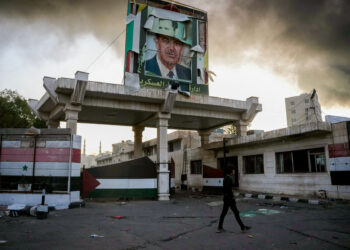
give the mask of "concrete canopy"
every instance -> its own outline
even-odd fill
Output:
[[[156,114],[161,113],[171,113],[171,118],[169,119],[168,128],[173,129],[198,130],[210,130],[240,121],[249,122],[255,117],[256,113],[262,110],[261,104],[258,103],[258,98],[254,97],[247,98],[246,101],[233,100],[207,96],[197,95],[192,95],[189,97],[175,94],[173,105],[170,112],[165,106],[169,89],[141,88],[139,91],[131,93],[124,85],[90,81],[86,80],[82,86],[82,81],[66,78],[53,79],[55,78],[44,77],[44,86],[47,92],[42,97],[39,101],[34,100],[30,100],[29,104],[33,110],[41,119],[48,121],[66,121],[65,112],[67,105],[71,107],[78,107],[78,123],[85,123],[134,126],[152,127],[156,127],[157,123]]]

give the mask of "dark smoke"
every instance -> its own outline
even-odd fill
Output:
[[[300,88],[307,92],[317,88],[320,101],[325,106],[339,105],[350,107],[350,1],[346,0],[220,0],[213,1],[207,0],[181,0],[181,2],[207,10],[209,17],[209,36],[210,66],[223,64],[234,66],[244,63],[255,63],[262,67],[273,70],[279,74],[296,78]],[[108,43],[125,27],[124,20],[126,9],[126,0],[122,1],[106,0],[102,1],[44,0],[27,1],[14,0],[0,3],[0,25],[5,27],[0,33],[0,47],[8,44],[18,37],[8,35],[4,37],[4,30],[23,26],[48,32],[57,32],[62,33],[62,44],[66,43],[82,34],[91,33],[97,38]],[[114,46],[119,56],[123,53],[125,39],[121,38]]]

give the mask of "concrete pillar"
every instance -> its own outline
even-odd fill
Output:
[[[56,120],[49,120],[45,122],[47,123],[45,124],[49,127],[47,128],[58,128],[60,124],[60,122]]]
[[[249,122],[245,122],[245,121],[240,120],[235,123],[236,127],[237,135],[240,136],[246,136],[247,134],[247,127],[249,124]]]
[[[202,147],[207,144],[209,143],[209,137],[212,131],[213,130],[199,130],[198,133],[201,138],[201,147]]]
[[[167,135],[168,121],[170,118],[170,114],[158,113],[157,118],[157,154],[158,170],[157,168],[158,176],[158,200],[169,200],[169,174],[170,172],[168,166],[168,148]]]
[[[133,126],[132,128],[134,132],[134,159],[139,158],[143,156],[142,145],[142,134],[144,130],[144,127],[140,126]]]
[[[77,128],[78,114],[81,110],[81,106],[80,105],[74,106],[76,105],[69,105],[67,104],[64,109],[65,114],[66,128],[70,128],[73,134],[76,134],[77,132]]]

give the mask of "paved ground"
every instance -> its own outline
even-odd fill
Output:
[[[350,204],[333,204],[326,206],[286,202],[277,202],[255,199],[237,199],[237,205],[243,216],[250,216],[242,218],[245,223],[253,227],[249,232],[241,233],[231,211],[227,216],[224,226],[227,231],[221,234],[216,233],[218,218],[222,207],[219,196],[182,195],[178,195],[169,202],[149,201],[105,202],[87,202],[86,207],[67,210],[51,211],[47,220],[39,220],[34,217],[22,216],[14,218],[5,216],[0,218],[0,241],[5,239],[6,243],[0,243],[0,249],[147,249],[309,249],[350,249]],[[112,218],[114,216],[126,216],[121,219]],[[102,237],[92,238],[93,233]]]

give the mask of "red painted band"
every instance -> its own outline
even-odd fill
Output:
[[[70,148],[36,148],[36,153],[35,162],[69,162]],[[34,162],[34,148],[3,148],[1,151],[1,162]],[[81,159],[81,149],[72,149],[72,162],[76,163],[80,163]]]

